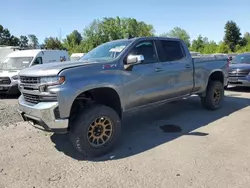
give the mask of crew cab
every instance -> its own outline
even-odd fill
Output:
[[[179,39],[159,37],[140,37],[134,38],[117,40],[105,43],[93,49],[76,62],[52,63],[45,65],[39,65],[22,70],[19,74],[20,78],[19,88],[22,94],[19,98],[19,110],[24,121],[31,122],[33,126],[46,131],[51,131],[55,133],[69,133],[70,139],[77,150],[84,155],[96,157],[104,154],[112,150],[120,139],[122,120],[127,113],[137,113],[143,108],[170,102],[177,100],[196,94],[201,98],[201,104],[206,108],[210,110],[217,110],[222,106],[224,97],[224,87],[227,76],[228,63],[227,59],[212,57],[200,57],[192,58],[187,46],[183,41]]]

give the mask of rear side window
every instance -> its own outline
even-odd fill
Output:
[[[159,47],[160,48],[162,49],[160,51],[161,55],[161,60],[162,62],[175,61],[183,59],[185,56],[182,45],[179,41],[173,41],[163,40],[159,42],[161,43]]]

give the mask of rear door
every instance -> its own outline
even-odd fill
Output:
[[[158,40],[156,43],[158,53],[161,64],[162,65],[158,68],[161,70],[162,80],[164,80],[164,84],[163,82],[161,86],[165,88],[165,98],[168,99],[182,96],[191,93],[192,90],[194,85],[193,76],[193,62],[191,56],[188,54],[186,54],[185,50],[180,40],[168,39],[166,40]]]

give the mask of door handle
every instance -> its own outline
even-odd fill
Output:
[[[191,65],[187,64],[186,63],[185,68],[190,68],[190,66]]]
[[[155,72],[159,72],[163,70],[160,68],[155,68]]]

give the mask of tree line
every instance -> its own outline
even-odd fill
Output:
[[[132,18],[108,17],[104,17],[106,18],[93,20],[88,26],[84,28],[82,33],[76,30],[67,35],[65,39],[61,40],[57,37],[47,37],[42,44],[39,44],[38,39],[35,34],[30,34],[27,36],[22,36],[18,37],[11,34],[8,28],[5,28],[0,24],[0,45],[18,46],[28,48],[36,48],[61,49],[67,49],[71,53],[85,53],[97,46],[103,43],[113,40],[125,38],[129,36],[137,37],[144,36],[156,36],[153,25]],[[225,34],[223,39],[218,43],[205,37],[200,35],[195,39],[191,41],[189,33],[184,28],[176,27],[168,32],[160,34],[159,36],[180,38],[185,41],[191,51],[199,52],[204,54],[219,53],[238,53],[250,51],[250,33],[246,32],[243,36],[238,25],[234,21],[230,20],[225,23],[224,32]]]

